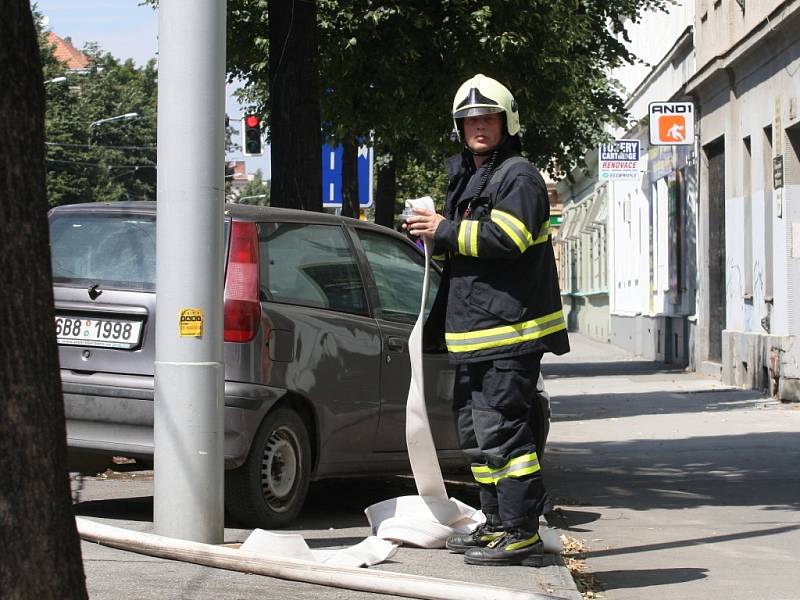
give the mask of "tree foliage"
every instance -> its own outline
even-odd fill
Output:
[[[373,142],[381,155],[390,156],[400,180],[399,192],[407,196],[428,192],[442,181],[436,174],[443,158],[461,148],[451,140],[452,122],[450,116],[454,92],[462,82],[479,72],[498,79],[510,88],[520,107],[523,126],[523,150],[532,161],[559,177],[582,163],[585,152],[605,137],[606,123],[623,124],[626,114],[618,85],[608,77],[613,67],[637,61],[624,45],[627,24],[637,21],[644,11],[663,8],[673,0],[321,0],[317,2],[320,60],[322,123],[324,134],[340,142],[374,135]],[[268,13],[266,0],[229,0],[228,59],[229,74],[247,82],[242,98],[266,111],[269,102]],[[427,187],[411,191],[406,186],[417,181]]]
[[[442,210],[444,205],[444,195],[447,185],[447,178],[443,168],[431,168],[428,163],[412,158],[405,161],[403,171],[397,175],[397,198],[408,199],[428,195],[434,198],[437,209]]]
[[[570,170],[603,137],[604,123],[622,123],[626,115],[619,87],[607,76],[613,67],[637,61],[624,45],[627,23],[637,20],[642,11],[661,8],[670,0],[425,0],[397,1],[377,0],[320,0],[320,20],[323,83],[331,92],[322,96],[324,122],[339,136],[349,131],[362,136],[373,130],[379,143],[426,162],[426,156],[439,156],[459,150],[450,140],[452,99],[458,85],[478,72],[502,81],[514,94],[521,111],[524,150],[534,162],[556,174]]]
[[[46,42],[45,31],[39,30],[39,40],[45,81],[46,103],[46,132],[48,200],[51,206],[80,202],[131,200],[154,200],[156,192],[156,112],[157,74],[155,60],[151,60],[143,67],[136,67],[132,60],[121,61],[94,45],[86,46],[83,51],[91,60],[91,66],[83,72],[70,71],[53,57],[53,48]],[[128,113],[137,113],[139,117],[132,120],[110,121],[92,126],[94,122]]]

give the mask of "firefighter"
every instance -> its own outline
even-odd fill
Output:
[[[449,550],[465,554],[465,563],[483,565],[536,564],[543,547],[538,531],[539,518],[546,503],[546,493],[529,416],[544,351],[563,355],[569,348],[549,230],[549,202],[545,183],[537,170],[521,156],[520,122],[517,104],[509,90],[494,79],[478,74],[464,83],[455,94],[452,113],[456,133],[464,145],[463,152],[445,161],[449,182],[443,216],[420,208],[404,224],[410,233],[434,241],[434,256],[444,261],[444,277],[426,325],[425,338],[428,344],[443,336],[451,362],[456,365],[454,405],[457,412],[460,445],[472,463],[472,474],[479,485],[481,506],[487,521],[470,534],[453,534],[446,540]]]

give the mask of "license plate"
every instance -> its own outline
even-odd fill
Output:
[[[107,318],[86,318],[58,315],[55,319],[58,344],[102,347],[128,349],[136,347],[139,343],[142,327],[142,321]]]

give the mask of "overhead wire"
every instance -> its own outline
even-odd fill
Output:
[[[97,163],[81,161],[75,161],[59,159],[45,158],[46,162],[52,162],[66,164],[73,164],[81,166],[89,166],[108,170],[109,169],[130,169],[134,170],[142,168],[151,168],[156,169],[157,165],[152,164],[148,165],[126,165]],[[230,174],[223,177],[227,179],[232,178],[237,174]]]
[[[78,161],[62,159],[45,158],[46,162],[50,162],[66,164],[72,164],[84,166],[89,166],[107,169],[118,168],[156,168],[156,165],[152,164],[131,165],[127,164],[107,164],[95,162]]]
[[[157,150],[157,145],[147,146],[124,146],[110,145],[88,144],[69,143],[61,142],[45,142],[46,146],[70,147],[77,148],[94,148],[109,149],[132,150]]]

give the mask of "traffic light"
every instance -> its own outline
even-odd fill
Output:
[[[263,146],[261,126],[261,118],[252,114],[245,114],[242,119],[242,151],[245,156],[259,156],[263,154]]]

